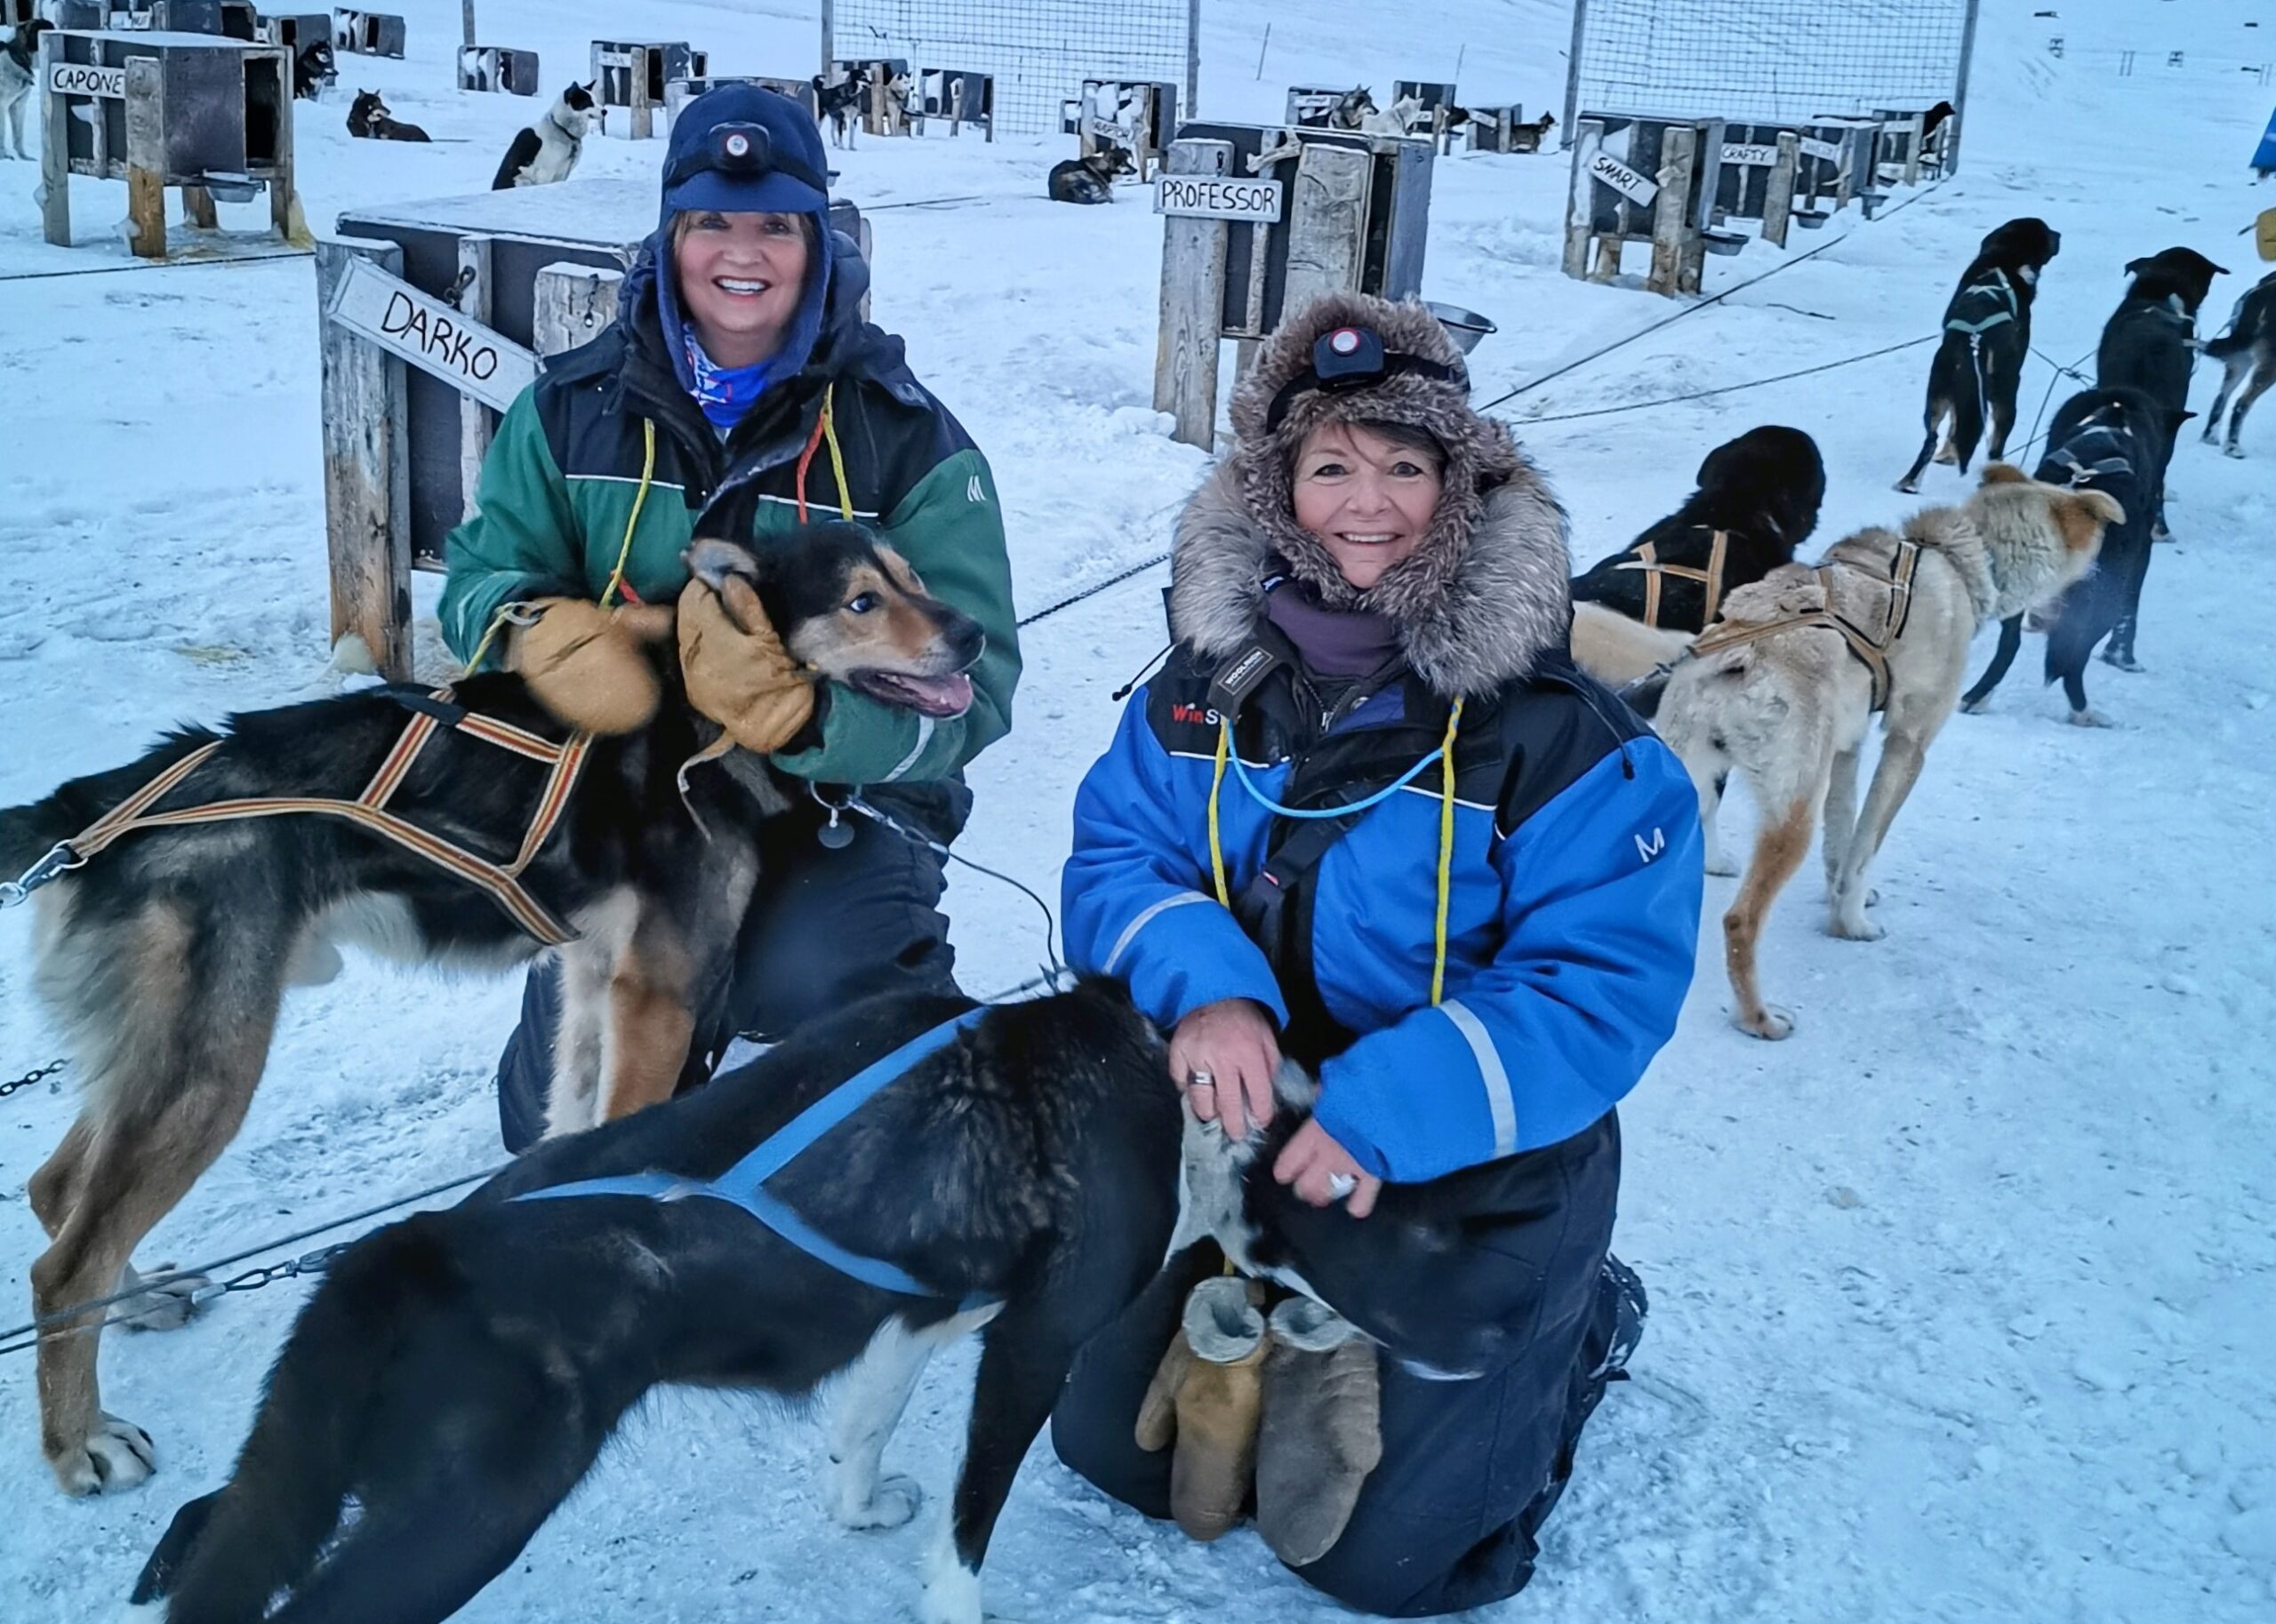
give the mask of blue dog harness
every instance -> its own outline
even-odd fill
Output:
[[[886,1292],[923,1298],[942,1296],[892,1262],[854,1252],[821,1234],[789,1206],[763,1189],[764,1183],[914,1066],[953,1043],[990,1012],[982,1005],[932,1029],[879,1059],[816,1100],[719,1176],[707,1181],[657,1172],[585,1180],[522,1193],[514,1201],[622,1195],[666,1202],[702,1196],[738,1206],[760,1224],[838,1272]],[[994,1299],[975,1294],[958,1303],[960,1312],[994,1302]]]

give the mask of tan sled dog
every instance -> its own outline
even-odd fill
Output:
[[[2105,525],[2123,521],[2120,506],[2107,494],[2038,484],[2010,465],[1992,463],[1962,507],[1924,509],[1897,532],[1868,528],[1836,544],[1818,568],[1788,564],[1729,596],[1722,620],[1704,633],[1671,676],[1655,726],[1683,760],[1700,794],[1711,871],[1727,873],[1714,825],[1723,781],[1734,767],[1745,775],[1764,820],[1743,884],[1723,924],[1736,1026],[1767,1040],[1788,1036],[1793,1017],[1760,999],[1754,958],[1759,929],[1772,900],[1802,863],[1822,805],[1831,935],[1865,941],[1885,933],[1866,917],[1866,870],[1920,771],[1927,747],[1957,706],[1971,636],[1980,625],[2048,602],[2091,567]],[[1885,711],[1885,742],[1862,812],[1856,796],[1859,756],[1875,710]]]

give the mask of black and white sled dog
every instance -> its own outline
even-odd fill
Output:
[[[854,148],[860,121],[859,108],[868,86],[867,69],[854,71],[836,84],[829,84],[818,74],[810,80],[816,98],[817,118],[829,124],[833,143],[844,148]]]
[[[538,1146],[457,1207],[390,1225],[336,1260],[290,1334],[229,1483],[180,1509],[140,1575],[132,1602],[179,1624],[428,1623],[450,1616],[507,1567],[584,1476],[626,1413],[659,1385],[727,1388],[799,1398],[845,1374],[830,1433],[827,1507],[849,1529],[907,1523],[921,1499],[912,1480],[879,1473],[884,1447],[932,1350],[977,1329],[982,1347],[957,1486],[926,1567],[921,1615],[931,1624],[980,1624],[980,1568],[1017,1468],[1054,1406],[1077,1349],[1133,1300],[1164,1264],[1180,1212],[1182,1103],[1166,1079],[1163,1040],[1116,983],[1091,981],[1048,998],[996,1007],[904,1071],[766,1184],[767,1194],[836,1245],[905,1270],[919,1294],[892,1292],[831,1267],[726,1200],[597,1195],[516,1201],[533,1191],[597,1178],[659,1172],[698,1182],[716,1178],[855,1072],[974,1007],[957,997],[891,994],[826,1018],[703,1089],[626,1119]]]
[[[1913,493],[1932,456],[1966,472],[1989,423],[1988,459],[2001,460],[2016,418],[2016,401],[2024,363],[2030,351],[2031,316],[2040,276],[2059,250],[2060,234],[2035,217],[2008,220],[1983,237],[1977,257],[1967,268],[1944,314],[1942,339],[1932,361],[1924,410],[1924,440],[1914,462],[1895,487]]]
[[[13,156],[28,160],[36,156],[25,143],[26,110],[36,100],[36,87],[39,36],[52,26],[44,19],[33,19],[13,28],[0,51],[0,156],[8,156],[8,142],[12,142]]]
[[[2224,411],[2229,412],[2225,454],[2240,459],[2240,434],[2244,419],[2253,404],[2276,382],[2276,272],[2270,273],[2239,301],[2227,331],[2205,344],[2205,354],[2223,364],[2224,376],[2201,437],[2208,443],[2215,442]]]
[[[1618,690],[1638,683],[1679,656],[1717,614],[1725,596],[1791,562],[1797,548],[1815,528],[1827,483],[1822,459],[1812,436],[1791,427],[1760,426],[1711,450],[1697,469],[1697,487],[1674,513],[1656,523],[1628,548],[1600,561],[1572,581],[1575,616],[1570,642],[1575,661],[1597,679]],[[1624,695],[1645,713],[1656,691]]]
[[[1047,177],[1047,196],[1054,202],[1086,204],[1110,204],[1115,178],[1136,173],[1130,151],[1117,144],[1108,143],[1087,156],[1054,164]]]
[[[581,156],[582,142],[597,112],[589,84],[572,83],[542,117],[517,133],[494,178],[492,189],[557,183],[568,178]]]
[[[314,100],[326,89],[337,81],[336,60],[333,44],[329,40],[318,39],[301,44],[295,52],[293,65],[293,93],[295,98]]]
[[[429,142],[431,139],[421,126],[395,119],[378,92],[358,91],[348,113],[347,126],[352,137],[411,142]]]
[[[2129,262],[2125,270],[2131,279],[2126,294],[2105,326],[2097,350],[2097,384],[2104,388],[2139,388],[2163,412],[2185,412],[2190,383],[2198,349],[2195,319],[2214,279],[2225,269],[2191,248],[2170,248]],[[2166,477],[2177,435],[2168,436],[2160,456],[2152,535],[2158,540],[2168,538],[2165,515]]]
[[[2072,724],[2084,726],[2109,725],[2088,702],[2083,675],[2088,657],[2106,636],[2104,660],[2124,670],[2137,670],[2133,644],[2141,593],[2152,554],[2150,493],[2156,488],[2160,446],[2171,431],[2168,416],[2139,389],[2081,390],[2062,404],[2052,421],[2047,452],[2033,476],[2042,483],[2104,492],[2116,500],[2126,516],[2106,526],[2095,567],[2040,614],[2047,623],[2044,681],[2063,683]],[[2025,617],[2020,612],[2004,619],[1992,664],[1962,698],[1963,711],[1980,713],[2011,665],[2020,644]]]

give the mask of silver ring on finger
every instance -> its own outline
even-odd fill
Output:
[[[1188,1084],[1190,1088],[1214,1088],[1215,1084],[1214,1075],[1206,1069],[1196,1068],[1189,1073]]]
[[[1332,1200],[1341,1201],[1348,1197],[1357,1189],[1358,1181],[1356,1177],[1348,1173],[1339,1172],[1330,1175],[1327,1183],[1327,1190]]]

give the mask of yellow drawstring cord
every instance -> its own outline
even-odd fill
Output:
[[[614,565],[598,603],[606,609],[622,588],[629,552],[645,502],[653,483],[656,454],[656,431],[653,419],[644,418],[644,463],[641,476]],[[469,675],[477,670],[502,628],[509,623],[517,623],[512,612],[519,605],[514,603],[501,604],[464,668]]]
[[[1455,699],[1441,743],[1441,800],[1436,884],[1433,964],[1430,1002],[1434,1008],[1443,1002],[1455,834],[1455,749],[1464,701]],[[1232,906],[1226,877],[1221,836],[1220,798],[1231,750],[1231,719],[1222,717],[1207,809],[1207,830],[1212,876],[1219,903],[1230,909]]]
[[[842,517],[849,523],[854,519],[843,455],[834,424],[834,383],[826,386],[821,420],[838,494],[838,504]]]
[[[1221,720],[1221,728],[1216,748],[1213,780],[1207,805],[1207,829],[1212,874],[1217,900],[1230,911],[1232,906],[1226,878],[1220,830],[1220,793],[1227,769],[1231,744],[1231,725],[1230,716]]]
[[[1459,697],[1454,701],[1442,742],[1441,802],[1431,1004],[1435,1008],[1442,1003],[1447,953],[1447,932],[1454,847],[1455,768],[1455,748],[1463,702]]]

